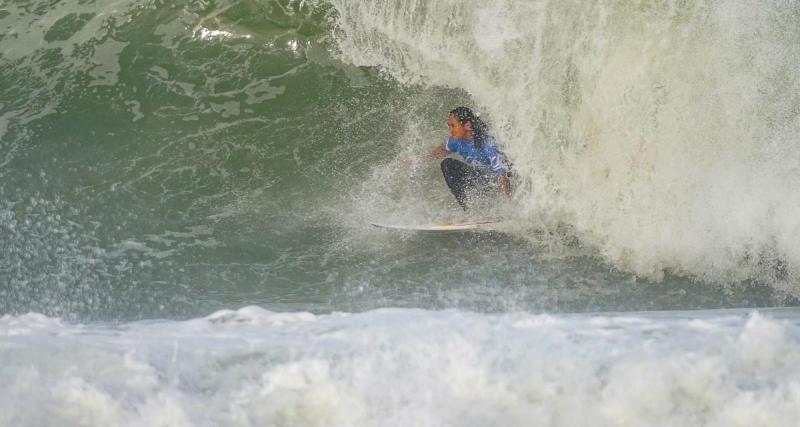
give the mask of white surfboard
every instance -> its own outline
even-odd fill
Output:
[[[501,223],[502,221],[498,219],[487,219],[481,220],[462,222],[440,222],[428,224],[391,224],[375,222],[371,223],[374,227],[389,229],[413,231],[454,231],[477,230],[489,230]]]

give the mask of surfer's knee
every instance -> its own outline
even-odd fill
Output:
[[[449,171],[453,170],[454,167],[457,162],[458,161],[452,158],[446,158],[441,161],[440,165],[442,172],[446,175],[447,175]]]

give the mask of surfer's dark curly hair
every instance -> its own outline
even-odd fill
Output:
[[[451,110],[449,114],[454,116],[461,124],[469,123],[471,124],[473,140],[478,149],[486,139],[490,137],[488,125],[484,122],[468,108],[463,106],[460,106],[452,110]]]

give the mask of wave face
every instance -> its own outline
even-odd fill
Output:
[[[568,1],[509,0],[487,3],[477,0],[401,1],[332,0],[338,16],[336,38],[343,57],[356,64],[380,67],[400,82],[455,87],[470,93],[476,106],[489,118],[525,184],[516,195],[520,220],[553,229],[565,223],[579,239],[617,268],[657,280],[666,273],[683,274],[713,282],[754,279],[796,292],[800,265],[799,165],[800,149],[795,142],[800,131],[800,31],[795,24],[800,12],[796,2],[763,1],[755,11],[748,2],[737,0],[684,2]]]
[[[341,123],[346,112],[336,108],[343,99],[358,104],[362,92],[383,90],[378,86],[358,90],[357,79],[368,81],[365,73],[332,60],[317,40],[326,32],[324,13],[295,2],[201,1],[158,2],[139,0],[85,2],[83,0],[5,2],[0,8],[2,59],[0,63],[0,249],[0,313],[38,312],[71,318],[93,319],[189,316],[244,302],[294,300],[295,285],[322,283],[332,272],[309,267],[325,255],[333,234],[318,211],[341,177],[338,165],[357,166],[352,152],[337,149],[339,133],[355,126]],[[364,101],[360,107],[378,109],[376,102]]]

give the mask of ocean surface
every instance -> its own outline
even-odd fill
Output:
[[[462,0],[0,0],[0,426],[771,426],[795,426],[800,409],[800,2],[781,0],[614,1]],[[422,224],[461,216],[435,162],[404,162],[428,152],[447,136],[446,112],[461,104],[480,112],[513,164],[515,193],[481,214],[504,217],[503,225],[489,232],[419,233],[382,230],[368,223]]]

